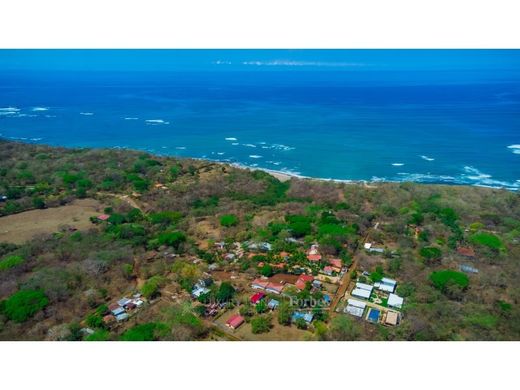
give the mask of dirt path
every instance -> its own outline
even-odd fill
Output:
[[[361,242],[356,248],[353,254],[353,258],[354,260],[349,270],[343,276],[340,282],[340,285],[335,295],[330,307],[330,312],[334,313],[339,303],[342,298],[346,293],[349,285],[351,281],[353,272],[357,269],[359,259],[356,255],[360,248],[367,240],[370,232],[370,228],[369,228],[363,238]]]
[[[99,196],[111,196],[119,199],[128,204],[132,207],[141,210],[139,211],[143,211],[143,206],[138,204],[138,202],[134,199],[128,195],[123,195],[114,193],[104,192],[97,192],[98,197]]]

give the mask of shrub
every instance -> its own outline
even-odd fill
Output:
[[[286,220],[289,224],[289,228],[292,234],[296,237],[302,237],[310,234],[312,230],[310,218],[302,215],[290,215],[286,216]]]
[[[2,303],[2,310],[7,317],[9,319],[19,323],[24,322],[33,316],[48,305],[49,301],[46,295],[40,290],[20,290],[12,295]]]
[[[447,288],[450,284],[454,284],[458,286],[462,289],[466,289],[469,284],[469,279],[467,275],[461,272],[450,270],[443,270],[434,272],[430,275],[430,279],[434,287],[442,291],[446,291]]]
[[[503,245],[500,239],[496,235],[484,232],[474,233],[470,238],[470,241],[475,244],[485,246],[491,249],[497,250],[502,249]]]
[[[125,341],[154,341],[165,335],[168,331],[168,325],[161,323],[155,323],[151,322],[151,323],[137,325],[131,328],[126,331],[121,335],[120,340]]]
[[[256,304],[255,308],[257,312],[257,313],[261,314],[266,312],[267,310],[267,303],[266,305],[265,300],[261,300],[260,302]]]
[[[220,224],[225,227],[229,227],[236,226],[238,223],[238,218],[236,215],[232,214],[228,214],[220,217]]]
[[[433,261],[440,260],[442,256],[442,253],[440,249],[436,247],[424,247],[420,249],[420,255],[427,261]]]
[[[106,341],[108,340],[110,335],[108,331],[104,330],[97,330],[92,334],[86,337],[88,338],[84,339],[87,341]]]
[[[104,324],[103,319],[100,314],[96,313],[93,313],[88,315],[85,321],[86,325],[92,328],[103,328]]]
[[[228,282],[222,282],[217,291],[216,296],[217,301],[222,302],[227,302],[231,300],[235,293],[235,288]]]
[[[158,239],[159,246],[160,245],[167,245],[173,247],[177,250],[179,248],[180,244],[186,241],[186,237],[184,233],[179,231],[174,231],[172,232],[166,232],[159,234]]]
[[[306,321],[302,318],[297,318],[297,321],[296,319],[295,323],[298,329],[307,329],[307,325]]]
[[[24,259],[20,256],[13,255],[5,258],[0,261],[0,271],[6,270],[14,267],[23,263]]]
[[[152,213],[149,215],[149,219],[152,224],[161,224],[165,225],[172,224],[177,222],[182,218],[182,214],[180,212],[176,211],[164,211],[162,212]]]
[[[164,284],[165,280],[163,277],[157,275],[152,277],[146,281],[143,285],[141,289],[141,292],[145,298],[152,298],[158,295],[160,287]]]
[[[269,316],[260,316],[253,318],[251,321],[252,333],[255,334],[264,333],[269,332],[269,331],[271,327],[271,317]]]
[[[293,310],[291,306],[288,302],[283,302],[279,305],[278,310],[278,320],[279,324],[284,325],[290,325],[293,312]]]

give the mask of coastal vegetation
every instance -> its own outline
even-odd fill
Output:
[[[520,316],[517,260],[520,256],[520,196],[514,192],[488,188],[400,183],[348,183],[291,178],[282,181],[269,174],[207,161],[160,157],[137,151],[109,149],[68,149],[0,141],[0,194],[8,198],[0,204],[0,219],[37,214],[50,219],[80,202],[93,201],[88,216],[69,218],[66,223],[50,225],[45,229],[22,241],[12,240],[15,225],[0,230],[0,340],[218,340],[242,337],[250,339],[370,340],[520,340]],[[313,300],[321,303],[325,295],[334,298],[336,270],[324,276],[323,269],[330,266],[325,259],[335,259],[345,267],[356,266],[351,278],[368,283],[380,283],[385,277],[399,280],[397,294],[405,298],[400,326],[393,327],[377,326],[340,313],[318,311],[312,323],[292,316]],[[330,291],[313,289],[309,281],[297,288],[286,288],[283,297],[269,293],[267,301],[250,302],[252,280],[259,278],[295,280],[302,274],[318,277]],[[125,321],[111,322],[111,304],[125,297],[142,303]],[[224,324],[229,312],[240,314],[248,325],[233,334]],[[309,261],[309,247],[318,245],[321,256]],[[280,302],[276,310],[266,304],[274,297]],[[363,247],[369,240],[378,251],[373,253]]]

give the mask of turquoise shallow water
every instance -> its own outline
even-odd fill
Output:
[[[349,72],[326,71],[318,72],[124,72],[4,72],[0,74],[0,135],[8,139],[65,146],[114,147],[140,149],[159,154],[213,159],[307,176],[345,180],[377,180],[467,184],[520,189],[520,79],[515,72],[498,75],[493,71],[407,71]]]

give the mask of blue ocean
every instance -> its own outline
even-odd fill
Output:
[[[518,72],[487,70],[415,70],[340,71],[332,67],[323,71],[289,70],[266,71],[250,70],[103,71],[67,70],[7,70],[0,73],[0,136],[7,139],[61,146],[139,149],[160,155],[211,159],[308,177],[342,180],[395,181],[460,184],[499,187],[515,190],[520,189],[520,78]]]

